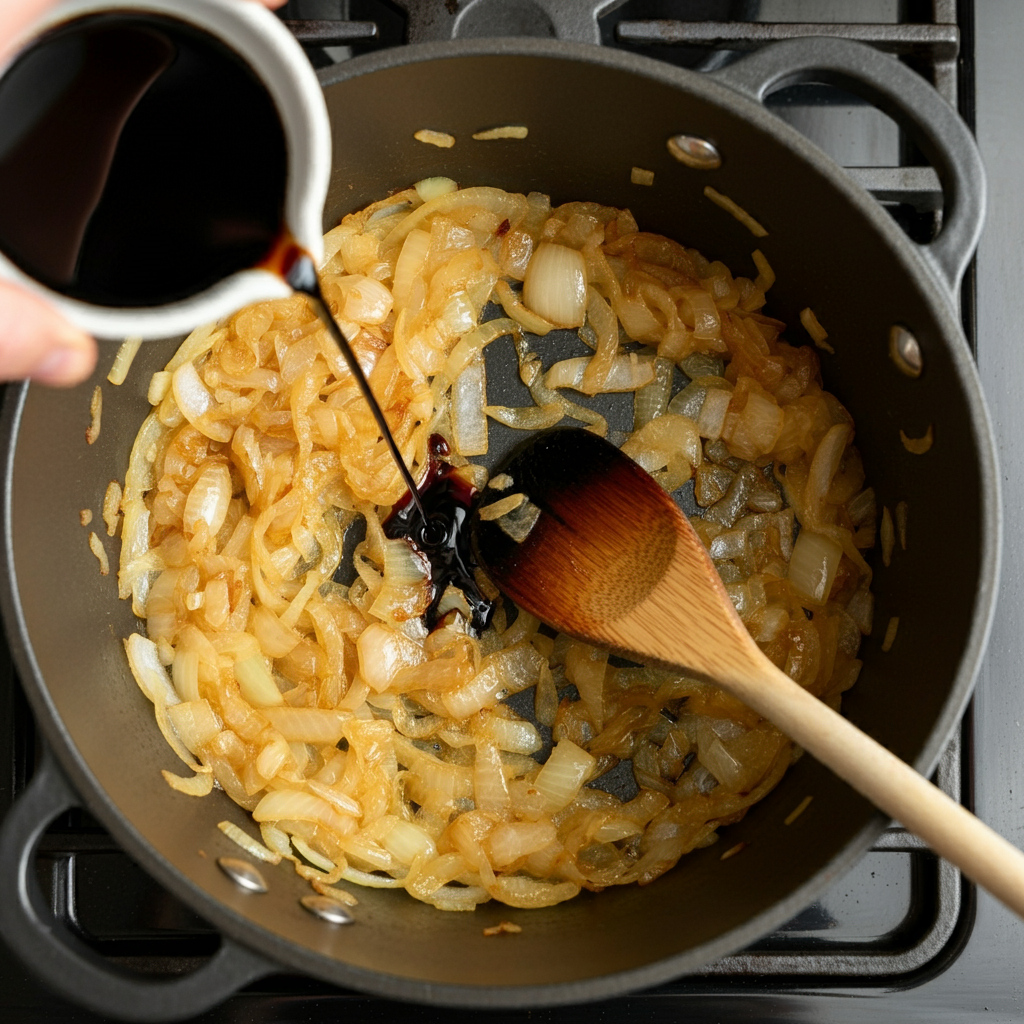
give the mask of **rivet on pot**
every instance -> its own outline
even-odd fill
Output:
[[[720,153],[713,143],[698,136],[679,134],[668,139],[667,146],[670,153],[676,160],[691,168],[702,170],[712,170],[721,166],[722,160]]]
[[[217,863],[222,871],[240,888],[246,891],[256,893],[264,893],[268,892],[268,887],[261,873],[249,863],[241,859],[228,857],[219,857]]]
[[[344,925],[353,923],[353,918],[347,909],[336,901],[326,896],[310,894],[301,898],[300,902],[304,908],[319,918],[327,922],[338,925]]]
[[[914,335],[902,325],[895,325],[890,329],[889,340],[890,357],[900,371],[909,377],[916,379],[920,376],[923,370],[923,358],[919,343]]]

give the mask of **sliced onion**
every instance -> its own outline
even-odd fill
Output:
[[[255,767],[258,774],[262,779],[271,780],[283,770],[296,768],[297,764],[289,743],[282,735],[276,735],[262,746],[256,758]]]
[[[874,597],[866,587],[861,587],[849,600],[846,610],[858,627],[862,635],[868,635],[872,632],[874,605]]]
[[[532,754],[541,749],[543,744],[539,733],[532,723],[518,719],[507,719],[492,714],[488,718],[482,734],[491,739],[498,749],[523,754]]]
[[[110,567],[109,560],[102,542],[95,532],[90,532],[88,538],[88,544],[92,552],[97,559],[99,566],[100,575],[105,576],[109,574]]]
[[[414,138],[418,141],[435,146],[439,148],[451,148],[455,143],[455,137],[449,134],[430,129],[421,129],[414,133]]]
[[[524,876],[511,875],[498,878],[487,889],[495,899],[510,906],[525,909],[534,909],[555,905],[575,897],[581,888],[573,882],[544,882]]]
[[[557,840],[557,831],[551,822],[517,822],[500,824],[487,836],[486,845],[492,865],[496,868],[503,868],[522,858],[544,849]]]
[[[578,389],[591,395],[608,389],[608,380],[614,367],[619,346],[619,324],[616,314],[595,287],[588,287],[587,292],[586,318],[588,326],[593,330],[596,343],[595,355],[586,363]],[[549,381],[547,386],[553,386]]]
[[[755,250],[752,254],[752,258],[758,271],[758,275],[754,282],[754,286],[763,293],[768,291],[776,280],[776,276],[767,259],[760,250]]]
[[[436,908],[464,911],[494,897],[522,907],[553,905],[580,890],[655,878],[775,785],[789,759],[789,747],[738,703],[703,683],[649,667],[609,667],[606,654],[540,630],[536,619],[505,606],[479,637],[470,628],[467,595],[447,586],[438,607],[446,620],[430,635],[418,617],[432,596],[423,567],[407,543],[385,539],[381,523],[404,489],[372,419],[328,338],[301,297],[254,305],[218,327],[196,332],[152,388],[158,406],[134,448],[125,487],[121,587],[148,618],[156,665],[171,667],[174,688],[143,672],[160,731],[196,777],[164,776],[179,792],[199,795],[217,782],[243,807],[257,810],[265,845],[323,893],[343,874],[359,884],[400,888]],[[821,387],[816,355],[781,343],[782,324],[758,313],[774,272],[759,252],[756,283],[665,239],[639,232],[633,216],[589,203],[565,204],[428,181],[345,219],[325,244],[324,283],[409,463],[422,476],[435,432],[449,441],[453,468],[487,446],[486,416],[520,429],[539,429],[569,416],[605,435],[605,418],[564,395],[633,389],[634,435],[611,437],[670,489],[699,470],[695,494],[706,515],[693,523],[751,633],[793,677],[834,706],[857,675],[860,634],[871,625],[870,571],[859,550],[873,541],[875,505],[845,431],[852,420]],[[589,316],[578,332],[594,356],[564,361],[531,350],[527,329],[546,334],[555,325],[519,301],[508,281],[523,280],[546,247],[581,262]],[[487,406],[483,347],[509,332],[532,406]],[[541,514],[512,480],[495,480],[482,505],[504,532],[522,542]],[[536,715],[559,743],[545,765],[534,760],[541,734],[500,702],[533,686]],[[629,757],[642,791],[626,804],[587,783]],[[366,521],[351,587],[333,582],[345,529],[357,516]],[[478,319],[493,293],[510,315],[484,325]],[[669,404],[675,362],[693,381]],[[479,490],[488,484],[482,465],[456,469]],[[627,338],[653,347],[644,356],[622,350]],[[558,699],[565,683],[574,683],[580,698]],[[116,493],[104,506],[116,526]],[[802,524],[794,555],[795,515]]]
[[[442,176],[436,176],[423,179],[414,185],[415,190],[423,201],[427,202],[440,196],[456,191],[458,185],[453,179]]]
[[[513,139],[520,140],[525,139],[528,135],[528,127],[521,125],[506,125],[473,133],[472,138],[478,141],[488,141],[502,139]]]
[[[134,501],[141,501],[147,491],[153,488],[156,483],[151,454],[167,432],[155,412],[146,417],[133,444],[123,490],[125,502]]]
[[[259,802],[253,811],[253,817],[257,822],[270,821],[308,821],[320,824],[339,835],[345,835],[354,830],[355,822],[350,816],[342,815],[321,798],[313,794],[293,789],[279,789],[267,793]]]
[[[925,434],[919,438],[915,438],[909,437],[901,428],[899,432],[902,444],[908,452],[919,455],[927,453],[932,448],[934,441],[934,429],[933,424],[929,424]]]
[[[337,280],[336,286],[341,296],[339,314],[342,318],[360,324],[374,325],[383,323],[391,312],[394,300],[390,291],[383,283],[362,275],[348,275]]]
[[[521,492],[499,499],[492,503],[481,507],[478,512],[479,518],[484,521],[492,521],[518,508],[526,499],[526,495]]]
[[[422,272],[425,263],[430,242],[430,233],[416,228],[406,238],[397,261],[394,274],[393,295],[396,308],[401,309],[407,306],[414,279]]]
[[[586,265],[582,254],[577,250],[546,241],[538,246],[532,256],[524,279],[523,302],[530,310],[559,327],[580,327],[583,323],[587,305],[587,280]]]
[[[721,208],[732,215],[756,237],[766,237],[769,232],[743,208],[729,197],[719,192],[710,186],[705,186],[704,195]]]
[[[178,407],[189,422],[207,436],[216,441],[226,442],[231,439],[232,430],[228,424],[222,421],[213,421],[207,415],[217,407],[213,397],[200,378],[193,363],[185,363],[176,370],[172,379],[172,392]]]
[[[205,769],[190,777],[182,777],[162,768],[161,775],[172,789],[185,795],[196,797],[205,797],[213,790],[214,777],[210,769]]]
[[[508,427],[521,430],[536,431],[547,429],[556,425],[565,417],[565,412],[558,403],[550,403],[543,406],[530,406],[515,408],[489,405],[485,407],[485,414]]]
[[[891,617],[888,623],[885,636],[880,649],[884,652],[888,652],[892,647],[895,641],[899,624],[899,617]]]
[[[479,742],[476,747],[476,754],[473,771],[474,787],[474,802],[477,809],[495,817],[503,817],[509,809],[509,793],[498,748],[491,742]]]
[[[652,381],[637,390],[634,401],[633,431],[638,430],[652,420],[665,414],[668,409],[673,378],[673,364],[669,359],[657,358],[653,361],[654,377]]]
[[[575,799],[582,786],[590,776],[597,762],[594,757],[570,741],[563,739],[556,744],[551,753],[534,782],[534,786],[544,796],[548,809],[552,811],[560,810]]]
[[[520,692],[536,684],[544,660],[529,642],[522,642],[487,657],[480,672],[468,683],[442,695],[443,706],[455,720],[464,720],[484,708],[494,706],[501,697]]]
[[[223,726],[207,700],[200,699],[181,702],[168,708],[168,717],[172,726],[186,747],[194,754],[198,755],[203,747],[220,732]]]
[[[693,322],[694,338],[699,341],[710,341],[721,337],[721,321],[717,307],[712,296],[702,289],[689,289],[684,294],[684,301],[689,305]]]
[[[229,467],[224,462],[216,462],[208,465],[196,478],[189,492],[183,515],[183,526],[188,535],[194,534],[199,521],[206,522],[211,538],[217,535],[225,521],[231,496],[231,477]]]
[[[654,361],[649,358],[639,358],[636,353],[618,355],[611,363],[602,383],[592,392],[584,384],[588,369],[597,357],[579,357],[563,360],[553,365],[545,377],[545,385],[552,389],[569,388],[591,394],[635,391],[651,383],[654,379]]]
[[[884,506],[882,515],[880,531],[881,551],[883,565],[887,567],[891,564],[891,558],[895,543],[895,535],[892,517],[890,512],[888,506]]]
[[[516,321],[526,330],[539,336],[544,336],[554,329],[556,325],[525,306],[505,280],[499,280],[495,287],[495,295],[508,317]]]
[[[391,826],[381,840],[383,846],[400,864],[410,865],[419,857],[435,858],[437,854],[435,843],[426,832],[412,823],[394,818]]]
[[[242,696],[251,704],[257,707],[271,707],[283,703],[283,698],[261,654],[257,653],[235,659],[234,671]]]
[[[498,318],[479,325],[464,335],[453,348],[445,367],[445,372],[449,379],[456,379],[465,367],[491,342],[507,334],[514,334],[516,330],[515,323],[509,318]]]
[[[800,312],[800,321],[816,346],[834,355],[834,348],[826,340],[829,336],[818,320],[812,309],[808,307]]]
[[[342,812],[357,817],[362,816],[362,809],[358,802],[344,793],[340,792],[337,788],[331,787],[319,782],[314,779],[307,782],[309,790],[326,800]]]
[[[253,838],[237,825],[229,821],[220,821],[217,826],[219,830],[249,854],[259,860],[273,864],[279,864],[282,858],[280,854],[269,849]]]
[[[170,680],[166,669],[160,660],[156,643],[134,632],[124,643],[129,665],[134,676],[141,690],[154,705],[171,706],[179,703],[180,699]]]
[[[909,506],[907,501],[902,500],[896,504],[895,513],[895,519],[900,542],[901,549],[906,551],[907,545],[907,522]]]
[[[482,353],[476,355],[466,366],[452,385],[451,414],[454,445],[459,454],[466,457],[484,454],[488,449],[486,406],[486,371]]]
[[[721,435],[728,445],[730,453],[739,458],[752,462],[773,450],[781,435],[784,423],[784,413],[771,395],[752,385],[746,396],[746,402],[738,414],[730,410],[724,423]]]
[[[350,866],[342,872],[341,878],[348,882],[370,888],[395,889],[404,888],[404,881],[400,878],[393,878],[360,870]]]
[[[823,604],[829,595],[843,551],[841,546],[831,538],[803,529],[795,542],[789,568],[788,579],[793,588],[816,604]]]
[[[490,211],[501,220],[507,219],[512,223],[518,223],[526,212],[527,201],[525,197],[505,192],[499,189],[487,187],[469,187],[433,198],[405,217],[382,241],[382,248],[386,249],[397,245],[405,239],[409,232],[436,215],[449,215],[463,207],[477,206]]]
[[[157,371],[152,376],[147,393],[147,399],[150,405],[157,406],[162,402],[171,389],[172,379],[173,375],[167,371]]]
[[[853,525],[857,527],[869,522],[873,523],[876,517],[877,511],[876,495],[874,489],[869,487],[853,498],[847,504],[847,512]],[[900,506],[898,504],[897,511],[899,519]],[[906,503],[901,503],[904,507],[904,516]],[[902,546],[905,548],[905,541]]]
[[[266,605],[261,605],[253,611],[252,628],[262,650],[272,658],[282,658],[288,655],[302,639],[301,635],[294,630],[284,626],[278,617]]]
[[[690,468],[686,478],[703,462],[703,455],[698,427],[687,417],[670,413],[651,421],[637,432],[620,449],[648,472],[653,473],[666,468],[675,470],[674,476],[678,476],[682,462]],[[685,481],[679,480],[678,487]]]
[[[199,665],[199,653],[180,646],[175,652],[174,660],[172,664],[172,677],[175,689],[181,700],[185,702],[199,701],[198,675]]]
[[[280,706],[266,708],[264,714],[272,727],[280,733],[286,740],[310,743],[319,746],[336,745],[345,733],[345,723],[349,716],[336,710],[321,708],[302,708]]]
[[[123,494],[120,484],[116,481],[110,481],[104,496],[102,516],[107,528],[107,535],[112,537],[116,534],[120,516],[120,507]]]
[[[634,821],[623,818],[613,818],[598,828],[593,837],[596,842],[616,842],[641,833],[643,828]]]
[[[207,353],[218,342],[226,335],[226,331],[213,322],[197,328],[188,336],[165,367],[164,370],[172,374],[180,367],[186,364],[195,362]]]
[[[732,397],[731,391],[717,388],[709,388],[706,393],[697,424],[697,428],[700,436],[712,440],[721,437],[726,417]]]
[[[107,377],[108,381],[115,385],[121,385],[125,380],[136,355],[143,341],[141,336],[132,336],[125,339],[119,348]]]
[[[310,845],[294,834],[291,838],[291,842],[297,852],[306,860],[311,864],[322,871],[328,873],[335,871],[337,866],[334,862],[315,851]]]
[[[831,427],[817,447],[809,469],[804,499],[807,512],[816,521],[820,519],[828,491],[850,439],[852,431],[846,423],[840,423]]]
[[[376,692],[381,693],[389,687],[393,679],[401,670],[421,663],[427,659],[421,646],[401,633],[381,623],[371,623],[360,635],[356,644],[359,661],[360,674],[365,682]]]

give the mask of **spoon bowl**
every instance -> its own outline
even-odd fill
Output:
[[[496,585],[519,605],[548,624],[579,639],[710,680],[737,697],[1024,918],[1024,855],[865,733],[803,689],[764,655],[741,622],[704,546],[671,498],[654,479],[607,441],[582,430],[568,429],[539,434],[499,470],[508,479],[497,500],[523,496],[515,507],[516,526],[478,514],[473,528],[476,554]]]

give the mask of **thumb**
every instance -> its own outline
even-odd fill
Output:
[[[43,299],[8,282],[0,282],[0,380],[13,380],[27,377],[44,384],[59,386],[72,386],[85,380],[93,371],[97,357],[96,343],[89,335],[72,325]]]
[[[6,55],[8,47],[13,44],[14,40],[48,9],[56,5],[57,0],[22,0],[16,3],[11,0],[0,0],[0,56]]]

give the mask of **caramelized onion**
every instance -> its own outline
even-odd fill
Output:
[[[522,908],[549,906],[589,889],[654,880],[775,787],[794,753],[783,736],[718,688],[650,666],[621,666],[601,650],[542,630],[537,620],[504,602],[487,628],[474,633],[466,595],[452,585],[437,596],[423,559],[406,541],[388,539],[382,525],[404,489],[394,463],[342,359],[302,297],[257,304],[193,333],[150,383],[151,412],[135,441],[122,494],[109,488],[103,511],[108,530],[123,516],[119,591],[147,621],[148,636],[128,639],[128,661],[170,746],[196,775],[164,777],[180,793],[201,797],[216,784],[257,819],[264,844],[231,831],[252,855],[287,860],[317,891],[350,903],[336,882],[398,889],[440,910],[466,911],[492,898]],[[409,465],[421,476],[445,459],[507,536],[526,542],[541,513],[517,481],[467,461],[488,451],[488,421],[535,431],[570,418],[614,439],[670,492],[691,479],[700,514],[692,520],[752,638],[800,684],[835,707],[859,674],[858,645],[872,627],[871,571],[861,554],[875,542],[878,500],[866,480],[849,413],[821,387],[817,354],[783,342],[784,325],[761,311],[775,273],[758,251],[754,281],[661,236],[640,232],[632,214],[593,203],[563,204],[435,178],[348,216],[326,238],[322,281]],[[516,362],[526,405],[491,405],[484,355]],[[633,433],[612,432],[602,412],[566,397],[633,391]],[[601,775],[628,761],[639,793],[626,803],[599,788]],[[515,714],[505,699],[522,692],[555,745],[542,765],[543,730]],[[579,358],[548,335],[556,325],[574,325],[591,353]],[[888,514],[880,530],[887,559],[896,537]],[[486,303],[497,300],[508,315],[481,324]],[[421,616],[435,598],[440,623],[429,633]],[[902,542],[907,512],[902,502],[896,512]],[[511,285],[526,278],[522,302]]]
[[[526,272],[523,289],[523,302],[530,310],[557,326],[564,327],[582,326],[587,305],[587,280],[585,263],[580,251],[545,241],[534,252]]]

